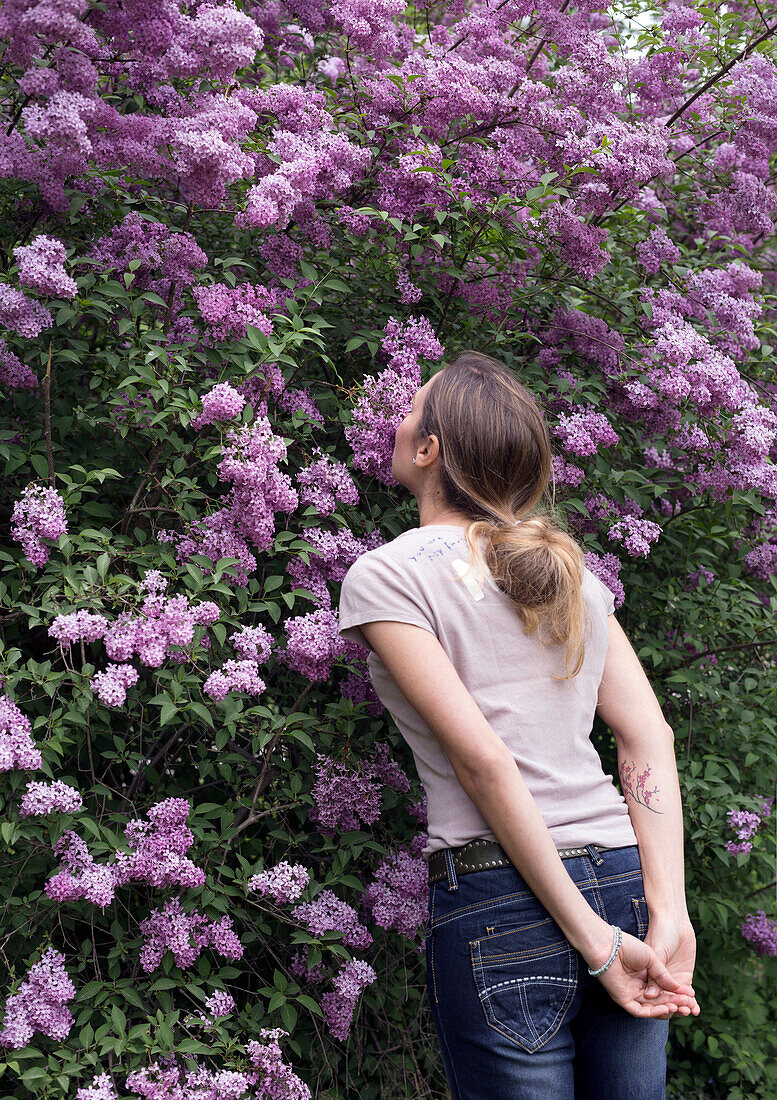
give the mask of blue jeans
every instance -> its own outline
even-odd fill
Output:
[[[430,885],[426,945],[426,984],[432,1015],[453,1100],[664,1100],[669,1020],[634,1017],[615,1003],[597,978],[589,976],[584,958],[573,948],[513,865],[456,875],[452,857],[446,855],[447,878]],[[599,852],[591,845],[588,855],[564,859],[564,866],[593,909],[605,920],[644,940],[648,919],[638,847],[634,845]]]

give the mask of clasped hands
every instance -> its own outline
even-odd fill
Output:
[[[647,935],[644,941],[624,931],[620,951],[612,964],[599,978],[611,997],[633,1016],[668,1019],[675,1015],[699,1015],[700,1011],[691,982],[695,960],[695,935],[690,921],[678,921],[671,917],[659,915],[651,916]],[[603,959],[595,965],[602,965]]]

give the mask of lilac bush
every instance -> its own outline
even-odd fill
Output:
[[[679,1099],[710,1079],[716,1096],[774,1097],[777,1081],[767,1022],[773,1014],[774,826],[769,795],[777,782],[773,693],[777,558],[777,381],[775,377],[775,12],[747,4],[721,9],[657,0],[647,6],[482,0],[413,6],[389,0],[313,0],[309,2],[8,0],[1,6],[3,147],[0,153],[0,378],[4,499],[0,504],[0,836],[3,934],[2,1031],[7,1095],[87,1100],[334,1095],[442,1097],[446,1092],[424,989],[426,805],[409,752],[371,686],[366,650],[337,636],[338,585],[355,558],[417,524],[416,508],[390,472],[395,432],[420,384],[457,352],[471,346],[505,360],[543,405],[554,445],[552,508],[583,544],[587,566],[607,585],[673,729],[685,802],[688,895],[700,945],[695,984],[707,1024],[672,1027],[670,1086]],[[592,734],[608,771],[617,774],[612,737],[597,717]]]

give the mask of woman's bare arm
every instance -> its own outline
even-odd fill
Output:
[[[621,785],[640,850],[646,901],[651,914],[668,910],[680,922],[688,922],[684,876],[683,817],[674,746],[674,734],[664,717],[657,698],[635,651],[614,615],[609,615],[609,644],[598,696],[597,712],[611,730],[616,741]]]
[[[377,621],[359,625],[371,646],[376,651],[407,700],[430,728],[450,761],[459,782],[488,823],[510,859],[567,938],[593,969],[603,964],[609,956],[613,941],[611,926],[595,913],[566,871],[543,818],[508,748],[496,734],[462,681],[436,636],[420,627],[395,621]],[[666,992],[667,1002],[662,1005],[633,1001],[637,1014],[658,1016],[690,1002],[686,996]],[[651,973],[666,990],[679,988],[665,968],[654,969],[651,962]]]

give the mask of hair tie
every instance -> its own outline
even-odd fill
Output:
[[[515,521],[512,526],[516,526],[516,525],[521,523],[522,521],[519,519]]]

